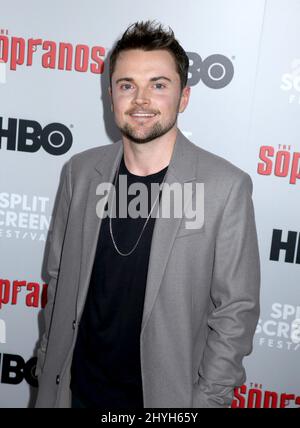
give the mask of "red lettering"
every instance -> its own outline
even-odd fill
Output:
[[[2,303],[6,305],[9,301],[10,295],[10,281],[5,279],[0,279],[0,310],[2,307]]]
[[[299,152],[295,152],[293,156],[291,173],[290,182],[290,184],[294,184],[296,183],[296,179],[300,179],[300,167],[299,162],[300,158],[300,154]]]
[[[20,291],[22,286],[26,286],[26,281],[20,281],[16,280],[14,281],[13,282],[13,289],[12,300],[11,304],[13,305],[17,304],[17,296]]]
[[[48,52],[44,53],[42,57],[42,65],[44,68],[48,68],[55,69],[56,61],[56,43],[51,41],[45,41],[43,44],[43,50],[47,50],[48,48]]]
[[[22,289],[21,287],[26,287],[26,292],[28,292],[26,295],[25,302],[26,306],[38,308],[40,304],[43,309],[46,305],[47,301],[47,292],[48,284],[44,284],[42,285],[36,282],[30,282],[15,280],[11,282],[7,279],[0,279],[0,310],[3,304],[8,304],[15,305],[20,302],[18,302],[18,296]]]
[[[28,42],[27,63],[26,64],[27,66],[31,66],[32,65],[32,61],[33,53],[36,52],[36,46],[37,46],[42,44],[42,39],[29,39]]]
[[[276,176],[285,177],[288,175],[290,160],[290,153],[287,151],[279,151],[278,153],[277,151],[275,166],[275,170],[274,172]]]
[[[263,408],[277,408],[278,395],[276,392],[266,391],[265,394],[264,399]],[[270,406],[270,402],[271,400],[271,404]]]
[[[23,65],[26,57],[26,66],[33,66],[33,56],[37,51],[37,47],[41,45],[44,52],[41,58],[41,64],[43,68],[46,68],[71,71],[86,72],[89,70],[95,74],[102,74],[104,70],[104,64],[105,48],[101,46],[96,46],[90,47],[84,44],[73,45],[69,43],[60,42],[58,45],[55,41],[44,41],[40,38],[30,38],[27,40],[21,37],[13,37],[9,38],[2,31],[0,34],[0,62],[6,63],[10,60],[10,69],[15,71],[18,65]],[[74,59],[73,56],[73,48],[74,50]]]
[[[32,290],[34,291],[26,296],[26,305],[29,307],[38,307],[39,303],[39,284],[31,282],[27,286],[27,290],[31,291]]]
[[[41,307],[44,308],[46,306],[47,302],[47,294],[48,284],[43,284],[43,288],[41,298]]]
[[[0,36],[0,60],[6,63],[7,63],[8,59],[9,47],[9,41],[7,37],[5,36]]]
[[[294,394],[288,394],[284,393],[281,395],[280,404],[280,408],[284,408],[288,405],[290,400],[294,400],[295,396]]]
[[[259,157],[264,163],[259,163],[258,166],[257,173],[261,175],[270,175],[272,172],[272,161],[267,157],[273,157],[274,155],[274,148],[271,146],[262,146],[260,150]]]
[[[245,395],[247,391],[247,386],[245,385],[240,386],[242,387],[236,388],[234,390],[234,400],[232,401],[231,408],[245,408],[246,404],[245,397],[242,395]]]
[[[95,61],[96,65],[92,63],[90,67],[91,72],[97,74],[102,74],[104,70],[104,62],[102,58],[100,58],[101,56],[104,57],[105,55],[105,49],[102,47],[96,46],[92,48],[91,57],[93,61]]]
[[[84,45],[78,45],[76,46],[75,57],[75,70],[81,72],[86,72],[88,68],[89,60],[89,50],[88,46]]]
[[[12,37],[11,52],[11,61],[10,66],[11,70],[16,70],[16,66],[18,65],[22,65],[24,63],[25,51],[25,40],[22,38]]]
[[[248,408],[261,408],[262,400],[262,391],[258,389],[251,389],[249,390],[248,399]]]
[[[60,43],[59,46],[59,54],[58,69],[63,70],[68,70],[68,71],[72,70],[73,47],[70,43]],[[66,61],[65,62],[65,58],[66,56]],[[66,55],[65,54],[66,51]]]
[[[240,387],[234,389],[234,398],[231,404],[231,408],[262,408],[284,408],[289,406],[291,401],[300,407],[300,396],[295,396],[294,394],[282,393],[279,400],[279,394],[274,391],[262,391],[262,384],[252,383],[249,385],[256,386],[249,389],[248,394],[247,407],[245,397],[247,393],[247,386],[243,385]]]

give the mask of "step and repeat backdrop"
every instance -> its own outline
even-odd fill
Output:
[[[247,383],[236,389],[232,408],[261,408],[300,407],[300,157],[300,0],[186,0],[182,2],[153,0],[149,2],[112,0],[106,1],[53,0],[49,2],[10,0],[0,0],[0,330],[0,407],[33,407],[38,383],[34,375],[37,345],[43,328],[41,315],[47,299],[47,279],[44,272],[47,238],[63,165],[74,154],[92,147],[109,144],[121,138],[111,116],[108,94],[107,58],[114,43],[128,26],[138,20],[154,19],[172,28],[190,58],[189,83],[192,90],[189,106],[179,118],[179,127],[189,139],[198,145],[227,159],[251,175],[254,186],[253,195],[260,249],[262,275],[261,296],[261,313],[255,336],[252,354],[244,360],[247,373]]]

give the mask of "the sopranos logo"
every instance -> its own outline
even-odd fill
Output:
[[[31,153],[37,152],[41,147],[48,153],[55,156],[63,155],[71,148],[73,141],[73,137],[69,128],[64,124],[55,122],[43,126],[38,122],[33,120],[10,118],[7,119],[6,124],[4,124],[4,118],[0,116],[0,149],[3,149],[3,140],[6,141],[5,149],[11,151],[15,151]]]
[[[26,362],[22,356],[12,354],[0,353],[0,363],[1,383],[5,384],[16,385],[20,384],[25,378],[26,382],[32,386],[37,387],[38,385],[37,377],[35,375],[35,370],[37,361],[37,357],[32,357]]]
[[[59,42],[51,40],[44,40],[41,38],[31,38],[27,39],[22,37],[10,36],[7,30],[2,29],[0,36],[0,61],[9,64],[10,71],[22,66],[31,67],[35,61],[45,69],[52,69],[64,71],[75,71],[83,73],[90,72],[95,74],[99,74],[103,73],[104,65],[105,48],[98,45],[90,47],[86,44],[80,43],[76,44],[68,42]]]
[[[266,145],[260,147],[259,158],[262,161],[258,163],[257,171],[259,175],[273,175],[273,176],[286,178],[289,180],[289,184],[296,184],[298,179],[300,179],[300,152],[292,150],[290,145],[283,145],[279,144],[278,148],[271,146],[264,146]]]
[[[271,312],[268,318],[260,318],[256,329],[255,338],[255,342],[260,346],[264,346],[278,350],[293,351],[300,351],[300,306],[275,302],[273,303]]]
[[[0,194],[0,237],[11,238],[25,240],[40,241],[45,242],[48,231],[50,228],[51,216],[50,214],[49,197],[25,194],[2,192]]]
[[[28,281],[21,279],[16,280],[12,280],[5,278],[0,278],[0,310],[5,306],[23,305],[30,308],[45,308],[47,301],[47,292],[48,284],[40,284],[37,282]]]
[[[296,407],[300,407],[300,396],[296,394],[292,393],[285,393],[264,389],[261,384],[254,383],[250,383],[249,387],[246,385],[242,385],[241,387],[235,388],[233,401],[231,405],[232,408],[277,408]]]

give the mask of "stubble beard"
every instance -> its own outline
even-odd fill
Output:
[[[129,140],[138,144],[143,144],[151,141],[164,135],[168,132],[173,128],[177,121],[177,114],[175,119],[164,126],[160,123],[155,123],[143,137],[139,137],[138,132],[130,124],[126,123],[123,127],[119,127],[119,129],[124,137],[125,135]]]

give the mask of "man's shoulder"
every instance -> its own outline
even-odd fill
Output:
[[[236,165],[227,159],[223,157],[205,149],[197,145],[191,141],[187,139],[189,150],[193,150],[197,155],[198,161],[197,165],[198,171],[199,176],[203,178],[214,180],[223,180],[231,182],[239,179],[243,179],[245,176],[249,176],[247,172],[246,172]]]
[[[104,146],[99,146],[90,148],[72,155],[69,161],[72,165],[72,170],[76,171],[79,167],[81,170],[87,168],[93,167],[99,162],[108,154],[118,151],[121,145],[121,141],[116,141],[118,142],[102,145]]]

